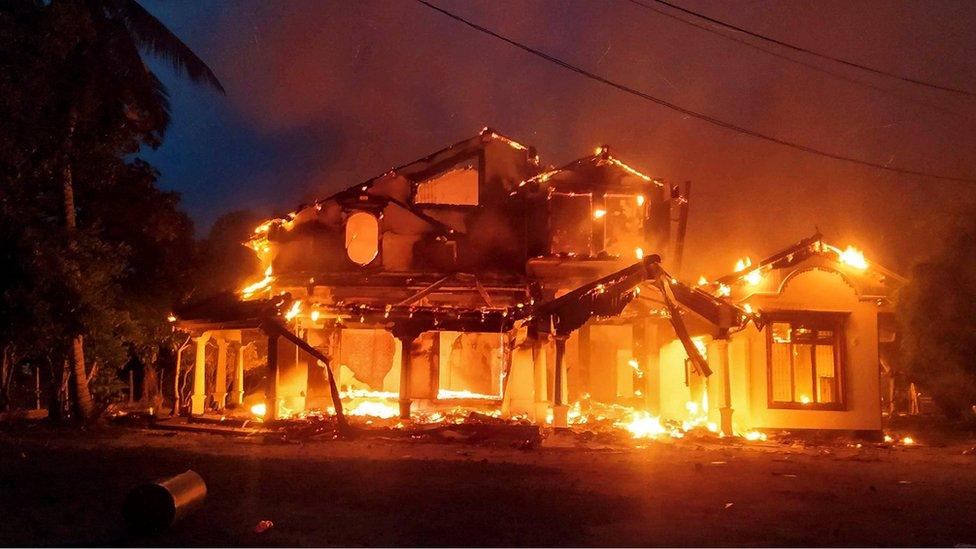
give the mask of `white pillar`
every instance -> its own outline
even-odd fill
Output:
[[[223,410],[225,406],[227,394],[227,357],[228,341],[221,335],[217,335],[216,340],[218,347],[215,382],[214,399],[218,410]]]
[[[246,346],[245,344],[239,344],[235,363],[234,386],[233,384],[234,389],[231,395],[231,401],[236,404],[239,405],[243,404],[244,390],[244,362]]]
[[[522,328],[510,341],[510,362],[509,373],[505,380],[502,408],[502,417],[527,416],[533,421],[544,421],[544,417],[537,420],[535,416],[534,377],[533,342],[526,340],[526,329]]]
[[[204,332],[201,336],[192,338],[196,345],[196,352],[194,369],[193,392],[191,398],[191,414],[195,415],[199,415],[204,413],[206,398],[206,393],[205,389],[206,381],[206,346],[211,336],[211,332]]]
[[[718,396],[718,407],[720,414],[720,429],[725,435],[729,436],[733,435],[732,420],[731,393],[729,360],[728,339],[722,338],[716,338],[711,343],[711,347],[708,351],[708,360],[715,379],[719,385],[714,393]]]
[[[534,382],[535,422],[539,424],[545,424],[549,409],[548,394],[548,363],[546,350],[547,346],[546,335],[538,333],[537,338],[533,343],[534,375]]]
[[[568,415],[569,407],[567,402],[568,386],[568,372],[565,361],[565,343],[569,336],[560,334],[554,336],[555,344],[555,359],[554,382],[553,407],[553,427],[558,428],[568,428]]]

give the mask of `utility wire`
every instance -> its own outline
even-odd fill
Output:
[[[712,27],[704,25],[657,8],[640,0],[627,0],[635,5],[663,16],[687,25],[718,36],[769,55],[827,75],[836,79],[864,87],[885,95],[921,106],[955,117],[963,117],[972,119],[971,115],[950,109],[878,86],[822,67],[815,64],[788,56],[771,49],[720,31]]]
[[[829,60],[845,65],[917,85],[972,97],[976,97],[976,92],[945,86],[889,72],[815,51],[776,39],[702,14],[679,6],[664,0],[652,0],[658,3],[710,22],[780,46],[810,55]]]
[[[513,46],[585,77],[602,83],[624,92],[652,102],[691,117],[699,119],[720,127],[808,153],[892,172],[943,180],[971,183],[976,183],[976,179],[972,178],[942,175],[915,170],[895,167],[833,153],[825,151],[755,131],[669,102],[634,88],[621,84],[504,36],[430,3],[425,0],[414,0],[425,6],[480,32],[501,40]]]

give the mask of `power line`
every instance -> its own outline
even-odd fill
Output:
[[[658,3],[710,22],[789,49],[836,62],[841,64],[906,82],[922,86],[972,97],[976,97],[976,93],[967,90],[945,86],[885,71],[808,49],[742,28],[676,5],[665,0],[652,0]]]
[[[714,125],[808,153],[892,172],[944,180],[971,183],[976,183],[976,179],[963,177],[948,176],[908,169],[894,167],[828,152],[749,129],[669,102],[628,86],[616,82],[504,36],[474,23],[424,0],[415,0],[423,5],[482,33],[486,34],[585,77],[602,83],[624,92],[652,102],[694,118],[708,122]]]
[[[970,115],[953,110],[881,87],[822,67],[815,64],[791,57],[749,41],[722,32],[714,28],[689,20],[655,7],[639,0],[627,0],[635,5],[663,16],[742,45],[759,51],[769,55],[827,75],[834,78],[870,89],[882,94],[934,110],[955,117],[973,118]]]

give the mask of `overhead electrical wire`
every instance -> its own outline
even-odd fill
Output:
[[[585,77],[683,114],[726,129],[808,153],[842,161],[892,172],[936,179],[969,183],[976,183],[976,179],[972,178],[942,175],[923,171],[896,167],[829,152],[752,130],[675,104],[594,73],[556,57],[502,35],[424,0],[414,0],[425,6],[484,34],[491,36],[513,46]]]
[[[976,92],[933,83],[914,78],[901,75],[868,66],[812,50],[770,37],[708,16],[680,6],[664,0],[652,0],[658,3],[679,11],[750,36],[790,49],[876,74],[903,81],[908,83],[972,97],[976,97]]]
[[[953,117],[968,118],[973,119],[971,115],[950,109],[878,86],[825,68],[818,65],[788,56],[772,49],[763,47],[755,43],[722,32],[712,27],[704,25],[657,8],[640,0],[626,0],[637,6],[660,15],[750,48],[757,50],[766,54],[827,75],[836,79],[867,88],[882,94],[934,110]]]

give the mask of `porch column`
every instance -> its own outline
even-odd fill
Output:
[[[265,387],[265,400],[266,408],[265,421],[272,421],[277,419],[279,406],[278,395],[278,343],[279,337],[277,333],[272,333],[268,335],[268,352],[267,361],[268,375]]]
[[[244,390],[244,361],[246,345],[242,343],[238,345],[235,364],[233,391],[231,394],[231,402],[237,405],[243,404]]]
[[[556,428],[568,428],[568,413],[569,407],[566,403],[568,379],[564,357],[565,353],[565,343],[569,336],[564,334],[558,334],[554,336],[555,340],[555,362],[553,398],[553,426]]]
[[[633,337],[635,344],[635,357],[638,361],[643,372],[641,388],[643,395],[643,401],[645,409],[654,416],[660,415],[660,344],[658,334],[658,325],[649,318],[639,318],[634,320],[633,329]]]
[[[419,331],[412,329],[401,329],[395,328],[393,334],[401,344],[401,363],[399,393],[399,397],[400,419],[410,419],[410,414],[412,402],[411,398],[413,393],[412,388],[412,359],[414,343],[419,335]]]
[[[591,351],[590,326],[588,322],[577,330],[578,344],[578,377],[580,384],[578,394],[580,395],[579,400],[582,410],[588,412],[592,403],[589,397],[583,397],[591,392],[591,381],[590,377],[591,365]]]
[[[533,339],[532,346],[534,393],[534,400],[535,422],[541,424],[545,424],[549,409],[548,394],[548,370],[546,348],[547,335],[543,333],[536,333]]]
[[[206,346],[211,336],[211,332],[205,331],[200,336],[193,338],[196,346],[196,351],[194,368],[193,391],[191,397],[191,415],[197,415],[203,414],[205,409],[206,395],[205,384],[206,386]]]
[[[182,358],[186,345],[183,345],[178,349],[176,359],[174,371],[173,391],[174,397],[173,408],[171,414],[173,417],[177,416],[181,413],[182,401],[181,388]]]
[[[708,353],[709,362],[713,364],[712,368],[719,378],[721,385],[719,413],[720,411],[720,431],[727,436],[733,435],[732,420],[733,411],[731,404],[730,370],[729,365],[728,342],[727,335],[723,335],[719,338],[712,340],[712,349]]]
[[[216,341],[218,348],[216,370],[214,394],[214,398],[217,410],[223,410],[225,406],[227,394],[227,357],[228,341],[221,335],[216,335]]]

